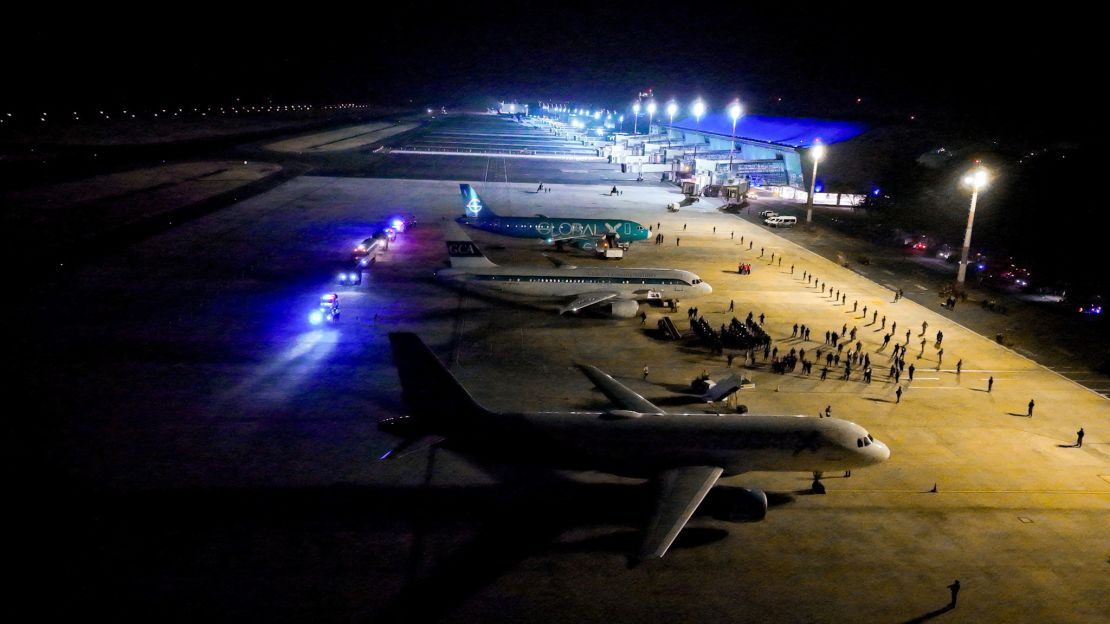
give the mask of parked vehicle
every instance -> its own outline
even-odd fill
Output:
[[[765,224],[771,227],[791,227],[797,224],[797,217],[791,216],[776,216],[770,217],[764,220]]]

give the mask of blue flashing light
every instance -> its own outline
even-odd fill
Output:
[[[880,195],[880,187],[876,187],[871,191],[871,195],[877,197]]]
[[[985,269],[985,265],[981,263],[977,265],[977,269],[981,271]]]
[[[824,192],[824,188],[823,184],[819,180],[815,185],[814,191],[815,193],[819,193]]]
[[[391,227],[395,230],[399,232],[403,232],[405,226],[403,220],[399,218],[394,218],[391,222]]]
[[[318,325],[322,323],[324,318],[323,313],[318,310],[312,312],[309,316],[309,322],[313,325]]]

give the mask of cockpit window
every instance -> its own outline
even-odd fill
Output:
[[[692,284],[696,284],[695,285],[700,283],[703,281],[700,279],[696,279],[696,278],[692,280]]]
[[[868,446],[872,443],[866,437],[863,441],[865,446]]]
[[[861,439],[857,439],[857,446],[861,448],[863,447],[863,440]]]
[[[867,438],[873,442],[874,440],[873,436],[870,434],[868,434]]]

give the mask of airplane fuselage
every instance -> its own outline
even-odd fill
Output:
[[[522,238],[535,238],[549,240],[574,237],[597,238],[609,233],[616,233],[621,242],[632,242],[646,239],[650,233],[649,229],[634,221],[601,219],[581,219],[498,216],[486,219],[480,219],[464,216],[458,218],[457,222],[482,230],[506,236]]]
[[[684,299],[709,294],[713,289],[692,272],[673,269],[639,268],[621,269],[598,267],[564,268],[541,268],[492,266],[478,269],[444,269],[437,272],[437,277],[460,282],[474,288],[523,296],[559,298],[575,296],[590,292],[616,292],[624,299],[646,300],[651,299]]]
[[[751,471],[791,471],[808,472],[843,470],[881,463],[889,457],[889,448],[872,438],[861,426],[840,419],[799,416],[760,416],[725,414],[640,414],[617,410],[606,412],[533,413],[529,414],[485,413],[478,428],[475,423],[443,434],[448,435],[453,448],[485,457],[570,469],[598,470],[623,476],[650,478],[665,470],[685,466],[710,466],[724,469],[723,477]]]

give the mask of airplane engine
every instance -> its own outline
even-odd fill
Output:
[[[619,300],[608,303],[608,312],[610,316],[618,318],[631,318],[637,315],[639,311],[639,306],[638,302],[631,300]]]
[[[768,507],[768,500],[766,494],[762,490],[733,487],[724,487],[718,486],[712,490],[702,505],[706,513],[719,520],[735,522],[758,522],[765,518]]]

